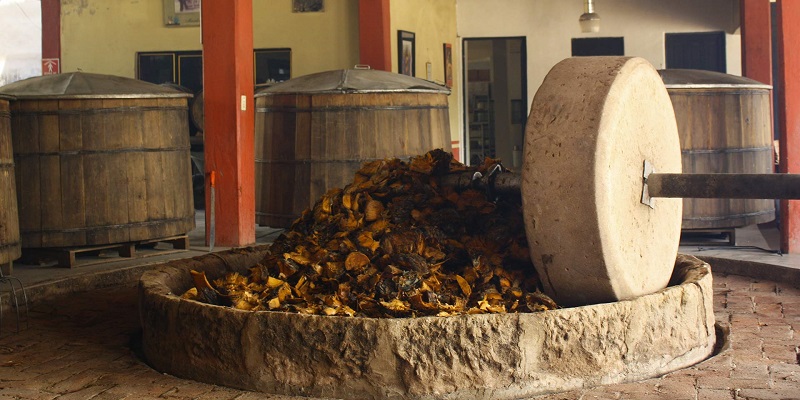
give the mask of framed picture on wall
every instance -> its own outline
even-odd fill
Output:
[[[411,76],[415,76],[415,34],[412,32],[398,30],[398,73]]]
[[[453,88],[453,79],[452,56],[452,45],[448,43],[444,43],[443,48],[444,62],[444,66],[445,84],[447,88]]]
[[[324,12],[324,0],[292,0],[292,12]]]
[[[165,24],[169,26],[199,26],[200,22],[201,0],[163,0]]]

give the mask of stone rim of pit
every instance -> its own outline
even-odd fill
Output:
[[[138,288],[143,332],[143,350],[149,364],[159,371],[180,377],[214,384],[275,394],[346,398],[457,399],[516,398],[601,385],[635,381],[657,376],[700,362],[714,352],[715,336],[710,266],[693,256],[678,255],[673,280],[676,284],[658,292],[623,301],[525,314],[494,314],[385,319],[317,316],[278,312],[248,312],[181,299],[177,295],[192,286],[188,269],[202,269],[212,278],[230,271],[244,272],[266,253],[266,247],[220,253],[166,264],[143,275]]]

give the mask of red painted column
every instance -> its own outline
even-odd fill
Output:
[[[373,69],[392,72],[391,57],[390,12],[390,0],[359,0],[359,43],[360,59],[359,63],[368,65]]]
[[[800,173],[800,77],[797,73],[800,67],[800,25],[796,22],[800,21],[800,0],[777,0],[778,48],[778,80],[781,84],[782,89],[779,95],[780,118],[778,122],[780,127],[780,173]],[[781,250],[786,253],[800,253],[800,201],[790,200],[781,200]]]
[[[42,37],[42,55],[43,63],[47,59],[54,59],[58,60],[58,65],[60,70],[61,46],[61,0],[41,0],[41,7]],[[46,74],[46,67],[43,65],[43,71]],[[57,73],[61,71],[54,71]]]
[[[772,51],[771,0],[740,0],[742,53],[742,75],[768,85],[773,85],[772,67],[773,62]],[[774,136],[774,125],[777,121],[771,121],[769,138]],[[770,96],[770,115],[775,115],[772,111],[774,106],[772,96]]]
[[[765,84],[772,85],[772,68],[770,0],[741,0],[741,27],[742,49],[742,70],[744,76],[756,80]]]
[[[254,112],[253,95],[254,90],[253,69],[253,31],[252,0],[203,0],[202,5],[202,25],[205,116],[205,170],[207,178],[212,170],[216,176],[215,230],[216,234],[215,245],[230,247],[249,245],[255,243]],[[211,211],[206,209],[206,237],[209,237]],[[206,184],[206,203],[210,208],[210,192],[208,178]]]

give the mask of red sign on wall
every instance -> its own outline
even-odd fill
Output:
[[[60,73],[60,58],[46,58],[42,60],[42,75],[52,75]]]

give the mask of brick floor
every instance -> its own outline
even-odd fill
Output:
[[[205,400],[294,399],[290,397],[265,395],[180,379],[154,371],[138,359],[131,345],[139,330],[135,287],[130,285],[84,293],[77,293],[42,302],[31,310],[28,328],[19,334],[9,334],[13,317],[6,313],[0,345],[0,399],[86,399],[105,400],[134,399],[200,399]],[[714,274],[715,312],[718,323],[729,330],[726,347],[721,354],[692,367],[642,382],[605,386],[539,397],[543,399],[699,399],[722,400],[759,399],[800,399],[800,297],[800,288],[739,276]]]

